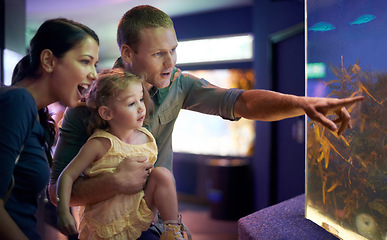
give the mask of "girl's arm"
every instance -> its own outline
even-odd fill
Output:
[[[73,185],[70,206],[81,206],[94,204],[108,199],[118,194],[133,194],[141,191],[145,186],[147,178],[147,169],[151,168],[152,164],[146,161],[147,157],[132,157],[121,162],[114,173],[105,174],[91,178],[79,176]],[[63,120],[61,128],[61,133],[59,137],[54,156],[55,163],[52,169],[51,180],[49,186],[50,199],[56,206],[57,186],[57,179],[62,171],[80,150],[81,146],[86,142],[87,138],[86,128],[90,114],[86,107],[78,107],[72,108],[67,108]]]
[[[76,223],[69,210],[70,204],[70,200],[73,184],[74,182],[85,169],[94,161],[100,158],[107,152],[110,147],[110,143],[108,139],[99,138],[95,138],[86,142],[81,149],[77,155],[63,171],[58,179],[57,186],[57,201],[58,205],[59,227],[63,233],[67,235],[76,233]]]

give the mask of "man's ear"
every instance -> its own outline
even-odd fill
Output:
[[[127,44],[123,44],[121,47],[121,56],[122,60],[128,64],[132,62],[132,58],[134,53],[133,49],[128,45]]]
[[[40,57],[41,65],[43,69],[47,72],[51,73],[53,70],[55,66],[56,61],[56,57],[54,55],[51,50],[47,49],[45,49],[41,52]]]
[[[100,117],[106,121],[112,120],[113,116],[111,109],[106,106],[101,106],[100,108],[99,106],[98,112],[100,116]]]

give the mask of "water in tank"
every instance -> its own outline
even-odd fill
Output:
[[[351,115],[353,128],[345,131],[341,136],[308,119],[307,123],[306,164],[306,217],[342,239],[370,239],[383,240],[387,239],[387,2],[383,0],[306,0],[306,36],[307,96],[341,98],[355,96],[365,96],[363,101],[347,107]]]

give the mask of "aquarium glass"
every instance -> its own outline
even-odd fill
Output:
[[[354,96],[365,96],[363,101],[346,107],[352,116],[352,129],[347,129],[341,137],[309,119],[307,123],[306,192],[306,217],[342,239],[370,239],[383,240],[387,239],[387,28],[387,2],[383,0],[306,0],[306,43],[307,95],[314,97],[342,98]]]

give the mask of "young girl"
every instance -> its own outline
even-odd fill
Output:
[[[19,62],[15,69],[12,81],[14,86],[0,88],[0,223],[0,239],[41,239],[36,230],[37,224],[35,213],[37,209],[37,198],[48,182],[50,173],[49,160],[51,160],[50,149],[54,141],[55,129],[52,118],[48,115],[47,105],[59,101],[68,106],[74,107],[82,97],[82,90],[88,87],[97,76],[95,66],[98,60],[99,41],[97,35],[89,28],[79,23],[65,19],[51,19],[42,24],[31,41],[28,54]]]
[[[93,109],[93,117],[88,130],[95,131],[76,156],[60,175],[57,185],[59,224],[60,228],[64,234],[73,234],[77,231],[76,223],[69,211],[70,196],[73,183],[81,173],[91,177],[101,174],[114,172],[117,165],[126,157],[146,156],[151,163],[155,163],[157,156],[157,148],[155,140],[149,131],[142,127],[147,114],[146,110],[150,103],[149,95],[139,78],[129,73],[125,73],[120,70],[110,70],[102,73],[99,78],[92,86],[86,103]],[[170,171],[162,167],[158,167],[148,171],[149,178],[143,191],[130,195],[121,194],[102,202],[84,207],[81,211],[80,217],[79,234],[79,239],[137,239],[143,231],[148,229],[154,217],[157,208],[164,222],[164,232],[160,239],[185,239],[183,235],[184,226],[181,221],[181,217],[178,213],[177,196],[173,176]]]

